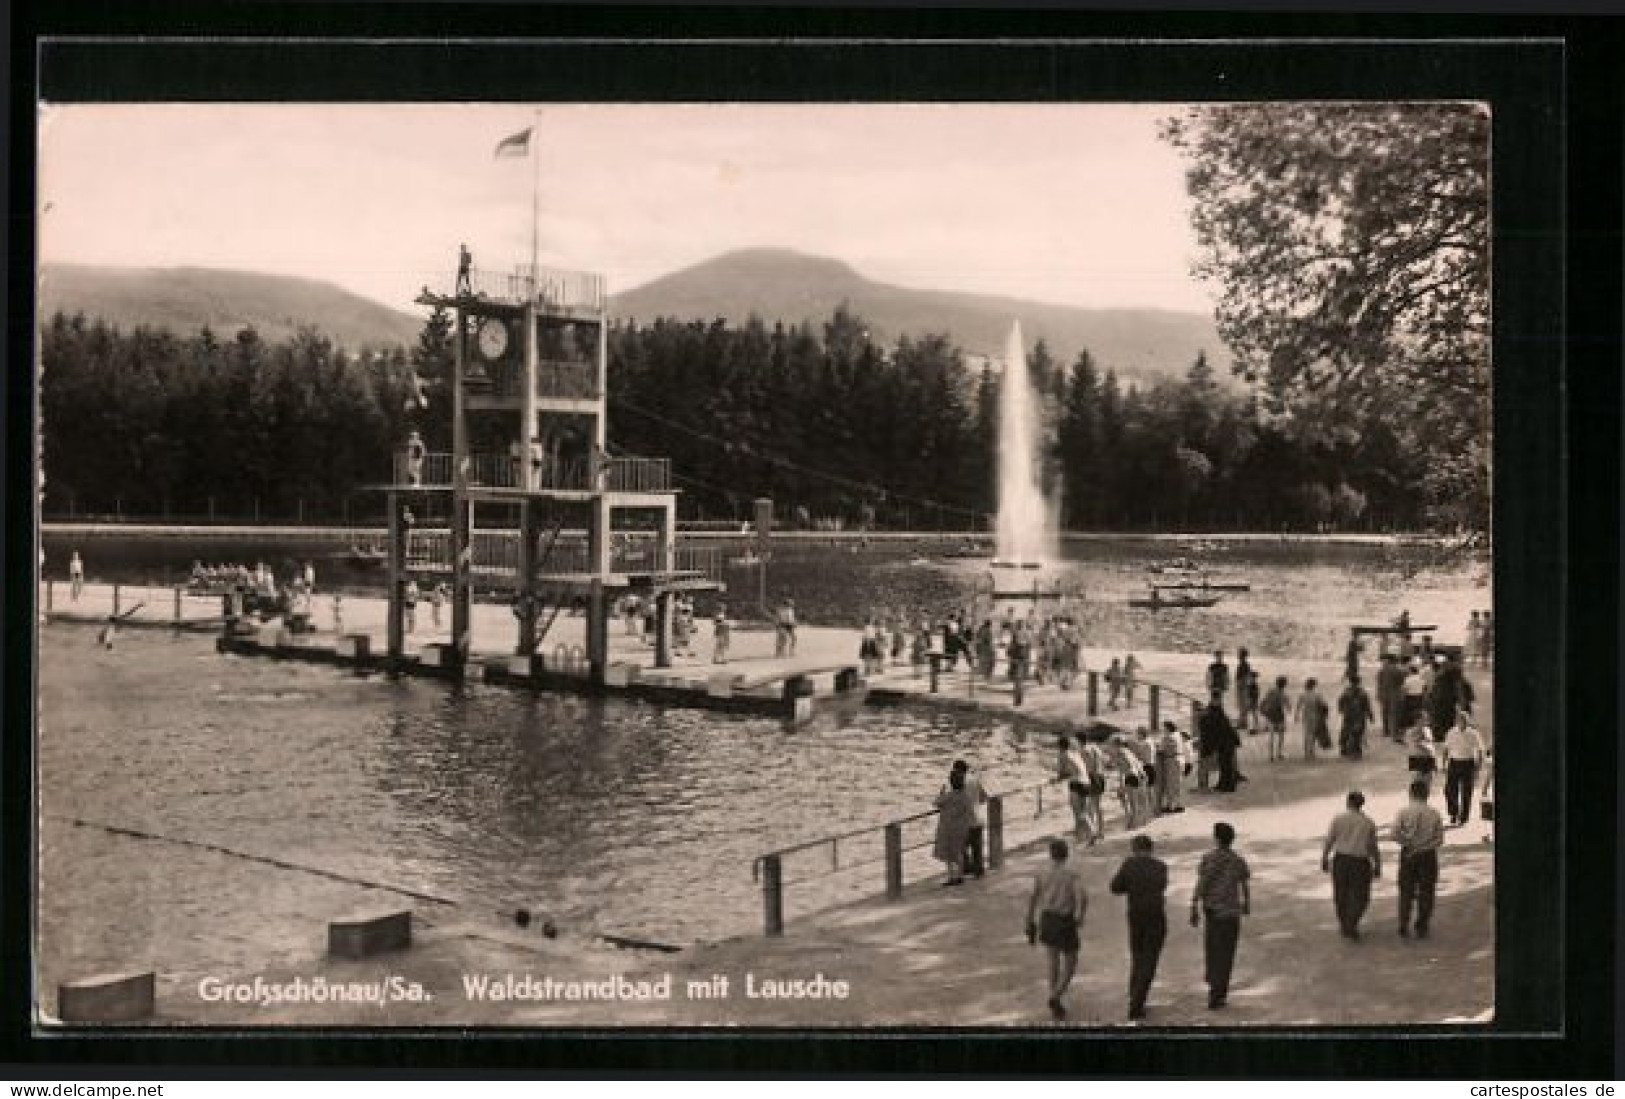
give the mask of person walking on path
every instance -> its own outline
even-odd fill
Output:
[[[450,595],[450,590],[444,582],[437,582],[431,591],[429,597],[432,626],[438,631],[442,624],[442,609]]]
[[[1332,877],[1334,907],[1342,936],[1359,941],[1359,924],[1369,906],[1372,881],[1381,875],[1381,862],[1376,825],[1363,810],[1365,799],[1360,791],[1351,791],[1346,798],[1347,808],[1332,820],[1323,846],[1321,869]]]
[[[726,604],[721,604],[718,608],[713,623],[713,650],[712,663],[717,664],[727,663],[731,636],[731,624],[728,619]]]
[[[1234,726],[1224,711],[1222,692],[1213,691],[1208,706],[1201,715],[1199,726],[1199,747],[1203,756],[1216,761],[1219,771],[1219,779],[1213,790],[1219,793],[1235,792],[1238,783],[1237,752],[1240,746],[1240,739]]]
[[[1407,765],[1412,781],[1431,785],[1432,777],[1437,769],[1437,749],[1435,740],[1423,717],[1419,714],[1407,734]]]
[[[1294,707],[1293,718],[1301,723],[1305,759],[1311,761],[1316,759],[1317,747],[1330,747],[1329,732],[1325,729],[1328,707],[1318,690],[1317,679],[1310,678],[1305,681],[1304,688]]]
[[[1108,743],[1108,755],[1120,775],[1119,799],[1124,812],[1125,829],[1132,831],[1143,823],[1141,813],[1146,786],[1144,769],[1137,755],[1128,745],[1123,734],[1114,734]]]
[[[1471,713],[1474,700],[1473,688],[1466,678],[1459,658],[1452,653],[1437,672],[1427,696],[1427,707],[1430,727],[1437,731],[1448,730],[1456,724],[1458,712],[1463,711]]]
[[[1401,741],[1403,733],[1403,706],[1405,673],[1398,660],[1397,654],[1388,651],[1383,654],[1381,665],[1377,674],[1377,700],[1383,735],[1390,740]]]
[[[71,597],[73,601],[78,601],[82,594],[84,586],[84,566],[79,553],[76,549],[71,555],[69,566],[69,570],[71,589]]]
[[[1190,925],[1197,928],[1205,918],[1204,950],[1205,978],[1209,988],[1208,1008],[1219,1009],[1226,1005],[1242,919],[1250,913],[1250,872],[1245,859],[1232,850],[1236,832],[1230,824],[1221,821],[1215,824],[1213,830],[1215,846],[1204,854],[1200,862],[1190,910]]]
[[[1091,835],[1088,843],[1091,847],[1099,843],[1105,835],[1103,800],[1106,789],[1107,758],[1105,753],[1093,737],[1085,734],[1080,737],[1080,756],[1085,767],[1087,788],[1084,796],[1085,812],[1090,823]]]
[[[1157,744],[1156,767],[1158,806],[1161,813],[1183,813],[1182,790],[1183,777],[1190,767],[1185,739],[1179,732],[1174,722],[1165,720],[1162,737]]]
[[[1287,695],[1288,678],[1278,675],[1273,686],[1260,703],[1259,710],[1267,725],[1269,759],[1273,761],[1285,759],[1284,742],[1286,723],[1289,706]]]
[[[950,772],[948,783],[939,793],[934,803],[939,813],[933,848],[933,856],[944,863],[947,869],[946,886],[961,884],[964,879],[963,868],[967,843],[974,816],[970,797],[965,788],[965,772],[955,769]]]
[[[1359,676],[1355,675],[1349,679],[1337,702],[1341,721],[1339,738],[1341,754],[1346,758],[1355,759],[1362,758],[1367,727],[1374,719],[1370,698],[1361,684]]]
[[[960,759],[953,762],[952,769],[963,777],[963,787],[971,806],[972,818],[966,840],[964,864],[967,876],[982,878],[985,871],[984,845],[986,822],[986,804],[988,797],[979,771],[973,771],[965,760]]]
[[[403,629],[405,633],[410,634],[415,632],[415,619],[416,609],[420,596],[420,590],[416,580],[409,580],[405,586],[402,596]]]
[[[1049,844],[1049,863],[1036,877],[1027,907],[1026,932],[1029,943],[1042,943],[1047,954],[1048,1006],[1054,1019],[1064,1019],[1067,1014],[1064,999],[1076,969],[1081,942],[1080,934],[1088,903],[1087,893],[1081,879],[1069,865],[1069,847],[1063,839],[1052,839]]]
[[[1120,659],[1114,657],[1105,673],[1105,678],[1109,689],[1108,704],[1109,709],[1114,710],[1119,709],[1124,679],[1122,665]]]
[[[1207,669],[1207,686],[1210,694],[1216,693],[1219,697],[1221,707],[1224,694],[1229,690],[1231,682],[1230,670],[1224,659],[1223,650],[1215,650],[1214,659]]]
[[[1234,680],[1237,715],[1237,727],[1252,732],[1256,730],[1256,712],[1249,709],[1249,697],[1256,703],[1256,693],[1253,689],[1256,672],[1249,663],[1249,651],[1242,647],[1238,652],[1238,661],[1235,669]]]
[[[1410,937],[1413,908],[1415,912],[1415,931],[1418,938],[1428,938],[1438,879],[1438,852],[1444,841],[1444,825],[1439,813],[1427,804],[1428,786],[1423,782],[1412,782],[1409,792],[1410,802],[1400,810],[1392,829],[1392,835],[1400,847],[1398,883],[1399,901],[1399,933],[1401,937]]]
[[[1092,818],[1088,810],[1089,773],[1081,754],[1074,745],[1071,737],[1063,733],[1058,740],[1057,774],[1067,787],[1070,806],[1074,817],[1074,838],[1080,842],[1093,842],[1093,829]]]
[[[796,641],[796,620],[793,599],[785,598],[779,606],[776,617],[775,658],[782,658],[795,655]]]
[[[1444,754],[1446,763],[1445,798],[1450,825],[1464,825],[1471,819],[1473,798],[1477,775],[1485,756],[1483,740],[1465,712],[1459,714],[1456,722],[1444,740]]]
[[[1131,841],[1131,854],[1119,867],[1109,885],[1111,893],[1126,896],[1130,959],[1128,1019],[1135,1020],[1145,1019],[1147,998],[1155,976],[1166,933],[1165,893],[1168,880],[1167,865],[1154,856],[1154,840],[1144,833],[1135,835]]]

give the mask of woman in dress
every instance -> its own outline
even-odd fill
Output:
[[[974,823],[975,805],[970,794],[965,790],[964,772],[954,771],[949,774],[949,781],[934,801],[939,813],[932,855],[946,865],[947,875],[944,885],[957,885],[964,881],[963,865],[967,841]]]

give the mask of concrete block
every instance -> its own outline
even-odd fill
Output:
[[[140,1021],[151,1017],[155,1007],[155,974],[150,971],[96,975],[59,985],[57,1014],[64,1023],[111,1023]]]
[[[527,677],[532,674],[533,662],[533,656],[514,654],[506,658],[506,669],[509,675],[521,677]]]
[[[421,647],[418,656],[418,661],[420,665],[428,667],[440,667],[445,665],[444,652],[445,646],[435,643],[429,643]]]
[[[279,623],[262,623],[257,626],[255,635],[257,643],[262,647],[273,648],[279,643],[278,636],[282,632]]]
[[[813,717],[814,703],[813,698],[808,696],[799,696],[794,698],[791,717],[792,722],[800,724],[809,720]]]
[[[328,924],[328,952],[330,956],[349,959],[359,959],[386,952],[407,949],[411,943],[411,913],[408,908],[359,914],[333,921]]]
[[[706,692],[709,697],[718,698],[732,698],[734,693],[734,683],[737,677],[735,673],[727,672],[715,672],[706,680]]]
[[[627,687],[637,682],[639,677],[639,667],[633,664],[623,663],[614,663],[607,666],[605,670],[605,685],[615,687]]]
[[[338,638],[335,644],[335,652],[340,656],[345,658],[359,661],[367,659],[370,655],[370,636],[365,634],[349,634]]]

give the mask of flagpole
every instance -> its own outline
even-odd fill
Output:
[[[537,108],[533,113],[533,121],[528,145],[531,154],[533,173],[531,254],[531,267],[533,283],[532,294],[534,296],[539,285],[539,205],[540,151],[539,144],[540,130],[539,121],[541,112]]]

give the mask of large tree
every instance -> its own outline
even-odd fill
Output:
[[[1356,436],[1374,422],[1396,425],[1404,443],[1429,457],[1436,516],[1454,522],[1487,521],[1489,399],[1489,119],[1486,109],[1469,103],[1283,104],[1200,105],[1166,121],[1162,132],[1190,161],[1187,182],[1200,251],[1195,273],[1220,288],[1216,322],[1242,373],[1259,385],[1269,403],[1302,425]]]

